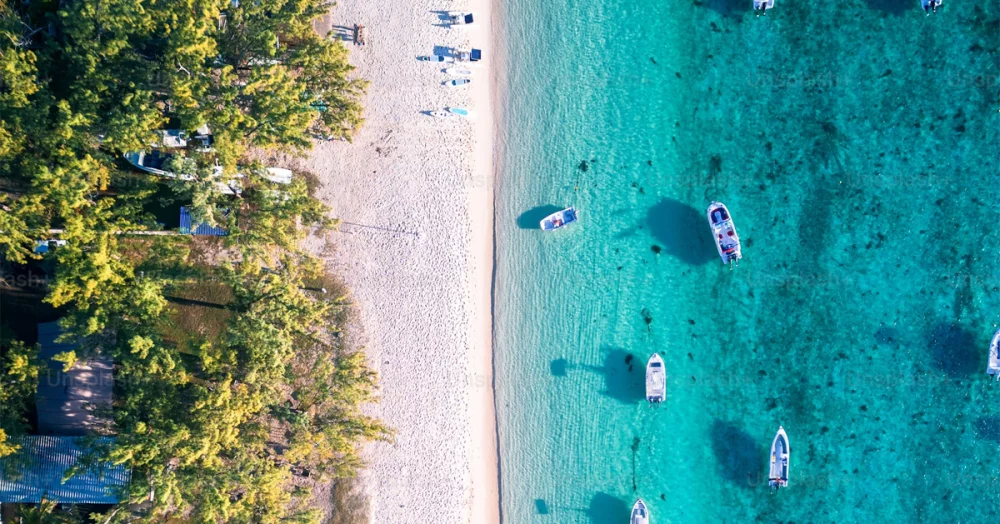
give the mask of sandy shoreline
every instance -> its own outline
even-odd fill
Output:
[[[371,81],[365,103],[366,124],[353,143],[318,143],[307,159],[290,162],[317,175],[323,186],[317,194],[344,221],[340,232],[309,241],[344,278],[353,295],[371,364],[380,373],[381,399],[370,411],[397,430],[395,443],[371,445],[365,455],[370,467],[363,474],[371,505],[371,515],[381,523],[499,523],[498,464],[492,378],[493,149],[492,60],[492,0],[446,3],[422,0],[411,3],[347,0],[338,3],[326,23],[345,36],[356,22],[367,26],[367,46],[346,42],[359,75]],[[470,87],[446,87],[445,65],[416,61],[417,56],[469,46],[484,50],[485,60],[475,66]],[[461,29],[442,26],[443,10],[471,10],[476,16],[476,26]],[[452,106],[472,109],[474,119],[430,117],[427,112]]]

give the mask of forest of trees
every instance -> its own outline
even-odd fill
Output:
[[[362,122],[359,101],[366,84],[353,76],[344,45],[315,31],[312,24],[333,5],[325,0],[0,0],[0,256],[7,265],[37,264],[34,241],[56,237],[65,243],[44,256],[52,266],[44,301],[59,311],[66,331],[82,343],[79,358],[98,351],[114,358],[115,396],[103,433],[116,436],[113,447],[92,446],[88,458],[126,464],[132,469],[131,493],[100,521],[185,520],[208,522],[312,522],[319,518],[306,493],[291,488],[294,474],[330,479],[350,478],[360,466],[359,449],[365,441],[391,438],[390,430],[360,411],[374,397],[375,379],[362,354],[347,349],[340,332],[347,306],[342,296],[319,289],[331,281],[319,259],[300,248],[300,241],[312,230],[336,227],[326,207],[312,197],[302,175],[287,184],[273,184],[247,155],[255,150],[301,152],[317,137],[349,139]],[[39,368],[35,347],[4,335],[0,364],[0,456],[18,452],[7,438],[32,432],[30,412]],[[186,176],[170,179],[142,173],[121,159],[125,152],[150,149],[165,128],[193,133],[204,128],[211,130],[212,148],[180,150],[170,168]],[[227,236],[208,240],[182,235],[135,235],[160,228],[153,210],[178,203],[188,205],[198,220],[225,227]],[[181,297],[204,295],[207,288],[213,298],[199,310],[215,313],[184,316]],[[221,178],[240,187],[232,195],[213,190]],[[149,500],[153,501],[136,511],[126,505]]]

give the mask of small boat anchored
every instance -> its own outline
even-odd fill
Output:
[[[921,4],[923,9],[927,15],[934,13],[936,13],[937,9],[942,6],[944,0],[921,0]]]
[[[738,266],[738,262],[742,257],[740,241],[728,210],[725,205],[716,201],[711,203],[707,211],[708,218],[718,250],[724,264],[729,263],[731,268],[734,261]]]
[[[648,510],[643,500],[640,498],[633,505],[631,513],[630,524],[649,524],[649,517]]]
[[[562,228],[578,220],[578,216],[574,207],[570,207],[551,214],[540,221],[540,228],[544,231],[551,231]]]
[[[773,9],[774,5],[774,0],[753,0],[753,7],[755,12],[759,15],[766,15],[766,11],[769,9]]]
[[[769,485],[773,491],[783,487],[787,487],[788,483],[790,449],[787,435],[784,430],[780,425],[779,429],[773,440],[771,448],[769,468]]]
[[[651,406],[655,406],[664,401],[666,392],[666,377],[664,363],[659,354],[653,353],[648,360],[646,368],[646,398]]]
[[[993,375],[995,380],[1000,380],[1000,330],[998,330],[992,339],[990,346],[987,371],[987,375]]]

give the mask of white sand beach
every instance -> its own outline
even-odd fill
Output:
[[[380,373],[381,399],[372,411],[397,431],[395,443],[372,445],[366,454],[369,466],[363,477],[369,487],[372,514],[379,523],[488,523],[499,522],[497,453],[492,383],[491,317],[493,182],[493,116],[491,106],[491,0],[454,1],[417,0],[413,2],[342,0],[333,10],[329,23],[348,37],[355,22],[366,26],[366,46],[346,41],[359,76],[371,81],[365,103],[366,124],[353,142],[318,143],[307,159],[297,161],[298,167],[316,173],[323,185],[318,194],[343,222],[340,232],[329,234],[323,247],[329,262],[345,279],[357,306],[371,365]],[[447,64],[417,61],[417,56],[470,45],[484,51],[486,59],[475,64],[470,86],[445,87]],[[475,13],[475,26],[449,29],[442,21],[446,10],[469,10]],[[471,108],[475,118],[435,118],[426,113],[448,107]]]

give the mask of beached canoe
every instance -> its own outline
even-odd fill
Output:
[[[658,353],[653,353],[648,360],[646,368],[646,397],[651,406],[657,405],[665,400],[666,386],[666,378],[664,362]]]
[[[452,87],[461,86],[467,85],[471,83],[471,79],[467,78],[460,78],[452,80],[444,82],[446,83],[444,84]]]
[[[439,55],[429,55],[425,56],[419,56],[417,60],[430,62],[451,63],[455,63],[455,58],[451,57]]]
[[[649,516],[647,507],[640,497],[633,505],[631,513],[630,524],[649,524]]]
[[[707,216],[719,254],[724,264],[737,263],[742,257],[740,240],[728,210],[725,205],[720,202],[712,202],[707,211]]]
[[[993,375],[995,380],[1000,380],[1000,330],[998,330],[993,337],[991,341],[989,352],[987,373],[989,375]]]
[[[544,231],[551,231],[562,228],[578,220],[578,216],[574,207],[571,207],[551,214],[540,221],[540,228]]]
[[[455,67],[452,67],[445,69],[445,73],[455,76],[470,76],[473,74],[471,70],[467,69],[459,68]]]
[[[432,116],[438,118],[451,118],[457,115],[445,110],[435,110],[428,113]]]
[[[773,490],[788,486],[790,449],[787,436],[783,428],[779,425],[779,429],[773,440],[770,453],[769,474],[769,485]]]

